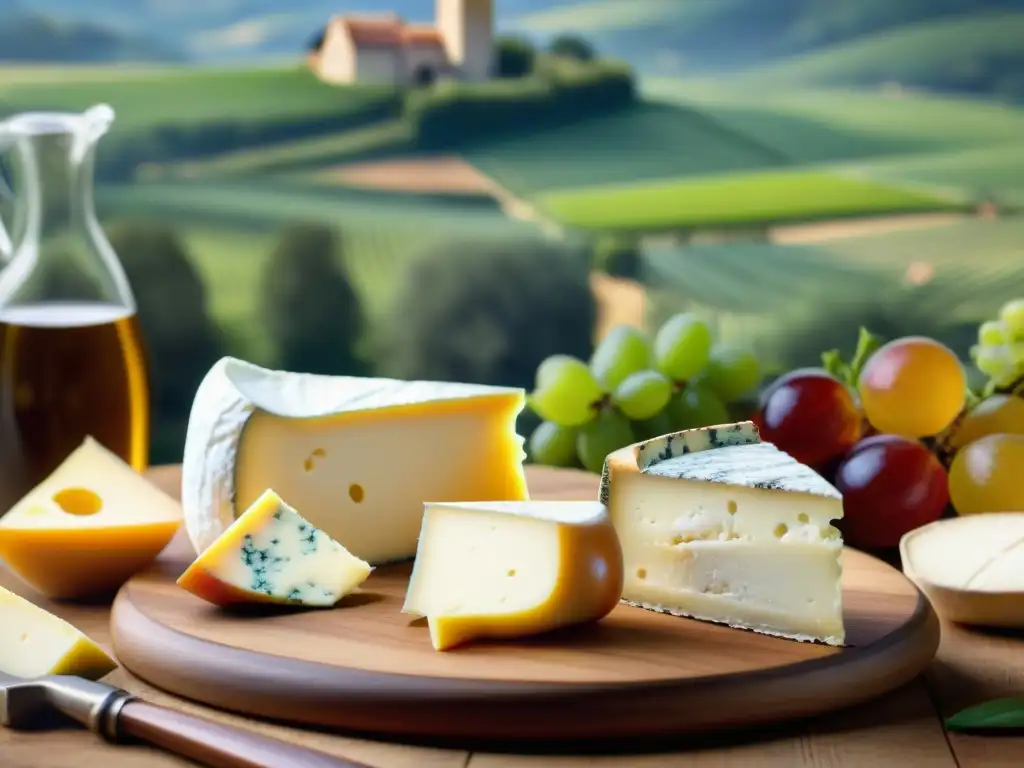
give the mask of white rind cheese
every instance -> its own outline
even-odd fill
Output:
[[[198,388],[190,415],[183,460],[181,498],[187,532],[198,554],[205,550],[268,487],[274,488],[316,526],[344,544],[354,555],[375,565],[413,557],[424,502],[527,498],[522,462],[525,457],[522,439],[515,435],[515,419],[525,404],[525,393],[518,389],[462,384],[314,375],[269,370],[234,358],[223,358],[212,367]]]
[[[752,422],[679,432],[624,448],[608,456],[603,473],[599,500],[607,506],[622,544],[625,576],[623,599],[631,605],[803,641],[814,640],[840,646],[844,641],[841,584],[842,537],[831,522],[842,517],[842,498],[837,490],[817,474],[771,444],[761,442]]]

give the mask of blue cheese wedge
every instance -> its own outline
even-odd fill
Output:
[[[200,555],[178,580],[180,586],[199,597],[217,605],[251,602],[283,603],[317,607],[331,606],[352,592],[368,578],[372,570],[369,564],[353,555],[343,546],[307,521],[271,490],[266,490],[255,503]]]
[[[600,501],[606,505],[621,542],[624,564],[623,601],[646,609],[713,622],[795,640],[841,645],[845,640],[842,605],[842,538],[832,523],[843,515],[841,494],[822,477],[770,443],[763,443],[751,421],[674,433],[623,448],[607,457],[601,482]]]

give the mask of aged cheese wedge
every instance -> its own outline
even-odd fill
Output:
[[[950,620],[966,624],[1008,628],[1024,628],[1024,512],[1008,512],[965,516],[931,523],[908,533],[901,539],[900,550],[904,573],[919,586],[940,613]]]
[[[0,520],[0,557],[10,569],[40,592],[52,598],[78,598],[116,589],[135,573],[152,562],[179,529],[182,519],[180,504],[147,481],[122,460],[93,439],[88,437],[51,475],[31,491]]]
[[[427,618],[433,647],[441,652],[475,639],[523,637],[579,623],[600,620],[620,601],[623,577],[621,548],[604,506],[593,502],[531,502],[426,504],[417,553],[403,612]]]
[[[310,375],[271,371],[229,357],[215,364],[198,388],[191,412],[183,458],[182,501],[188,533],[197,552],[203,552],[266,489],[271,487],[315,525],[373,566],[414,557],[424,501],[521,500],[528,498],[523,469],[523,440],[515,432],[515,421],[526,400],[523,390],[472,385]]]
[[[272,490],[267,490],[216,540],[199,556],[178,580],[178,584],[198,597],[218,605],[248,602],[284,603],[320,607],[333,605],[352,592],[368,578],[372,568],[303,518]]]
[[[97,680],[118,666],[98,645],[69,623],[0,586],[0,672],[24,678],[32,678],[52,674],[73,675]]]
[[[755,426],[749,422],[674,433],[627,447],[607,456],[599,496],[607,507],[622,544],[625,575],[623,600],[646,609],[709,621],[792,639],[842,645],[845,637],[842,610],[841,573],[842,536],[830,523],[843,515],[841,494],[820,476],[771,444],[761,442]]]

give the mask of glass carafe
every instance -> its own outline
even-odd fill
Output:
[[[121,264],[96,219],[93,196],[93,169],[96,144],[112,125],[115,113],[103,104],[81,114],[33,113],[17,115],[0,123],[0,155],[8,171],[6,215],[0,225],[0,515],[49,474],[89,435],[141,471],[148,463],[149,423],[148,373],[133,293]]]

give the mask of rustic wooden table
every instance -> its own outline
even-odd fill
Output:
[[[741,740],[732,735],[718,741],[676,747],[676,751],[624,756],[522,756],[392,744],[331,735],[260,723],[220,712],[163,694],[120,669],[107,680],[157,703],[268,734],[381,768],[589,768],[614,765],[638,768],[759,766],[770,767],[909,766],[913,768],[1019,768],[1024,765],[1024,736],[993,737],[946,734],[939,719],[967,706],[996,697],[1024,696],[1024,634],[973,631],[944,623],[941,648],[926,676],[876,702],[821,719],[783,729],[775,728]],[[4,768],[78,768],[84,765],[101,765],[105,768],[184,768],[192,763],[142,747],[108,746],[86,732],[73,729],[35,734],[0,730],[0,765]],[[19,591],[81,628],[109,649],[109,605],[51,605],[21,586],[10,574],[0,571],[0,584]],[[597,477],[579,472],[544,470],[530,479],[533,492],[551,497],[592,498],[596,492]],[[176,496],[179,476],[177,466],[151,470],[154,481]]]

